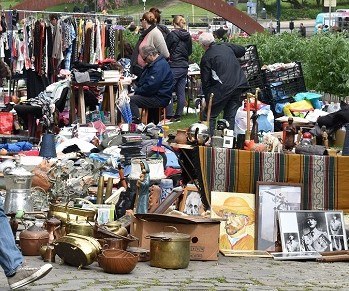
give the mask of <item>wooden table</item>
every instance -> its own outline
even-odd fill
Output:
[[[110,125],[116,125],[115,103],[115,99],[114,86],[119,84],[120,78],[113,78],[113,79],[96,82],[80,83],[72,83],[72,87],[77,86],[78,88],[78,114],[81,118],[81,124],[86,124],[86,116],[85,112],[86,112],[85,106],[84,93],[83,86],[107,86],[108,88],[110,99]],[[70,116],[71,122],[74,122],[76,118],[75,107],[75,98],[70,98]]]

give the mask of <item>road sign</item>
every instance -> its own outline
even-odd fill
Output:
[[[336,7],[336,0],[324,0],[324,7]]]

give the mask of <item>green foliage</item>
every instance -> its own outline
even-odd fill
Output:
[[[299,37],[297,33],[289,33],[285,32],[279,35],[272,36],[267,33],[255,34],[248,38],[237,38],[232,41],[243,45],[250,44],[256,44],[259,56],[262,64],[271,64],[279,62],[285,62],[283,63],[298,61],[302,63],[303,72],[306,84],[308,90],[313,90],[330,93],[340,96],[345,96],[349,95],[349,40],[345,34],[338,34],[324,33],[315,35],[310,38],[305,38]]]

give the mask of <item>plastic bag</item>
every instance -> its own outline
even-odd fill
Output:
[[[10,112],[0,112],[0,134],[12,134],[13,128],[13,124],[14,118],[12,113]]]

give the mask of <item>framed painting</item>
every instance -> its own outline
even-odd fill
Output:
[[[220,230],[219,247],[220,251],[229,250],[255,250],[255,229],[254,225],[255,221],[255,194],[245,193],[217,192],[211,191],[211,218],[221,220]]]
[[[277,222],[277,211],[282,210],[302,210],[302,204],[301,206],[302,199],[303,185],[298,183],[260,182],[262,181],[257,181],[256,194],[256,248],[259,250],[275,251],[275,244],[278,240],[277,231],[278,231]]]
[[[204,206],[201,199],[201,195],[198,190],[197,187],[191,184],[189,184],[184,188],[183,195],[183,196],[179,206],[179,211],[181,211],[186,214],[195,216],[200,215],[204,212]]]
[[[343,211],[332,211],[304,210],[302,211],[279,211],[278,213],[280,229],[280,233],[283,252],[309,252],[313,251],[320,252],[348,250],[347,240],[344,223]]]

